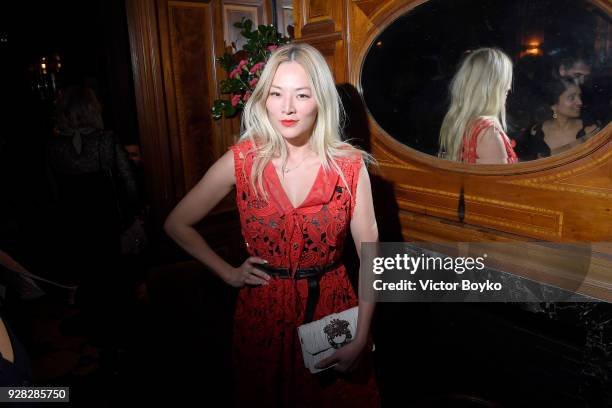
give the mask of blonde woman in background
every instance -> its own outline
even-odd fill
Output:
[[[378,237],[369,178],[364,162],[370,158],[366,153],[342,141],[340,137],[340,102],[331,73],[322,55],[307,44],[290,44],[279,48],[271,56],[252,95],[246,104],[242,119],[242,136],[236,144],[210,168],[203,178],[170,214],[164,228],[175,241],[229,285],[240,289],[234,319],[234,398],[237,406],[378,406],[379,398],[372,370],[364,364],[350,374],[366,349],[375,304],[358,301],[340,259],[346,234],[350,231],[358,250],[363,242],[376,242]],[[360,303],[357,330],[353,341],[336,350],[334,355],[319,363],[319,368],[334,366],[329,372],[313,375],[305,368],[296,328],[300,325],[352,307]],[[250,257],[236,268],[212,251],[194,227],[234,186],[243,235]],[[333,370],[345,373],[339,377]]]
[[[451,99],[450,107],[443,121],[440,133],[440,156],[450,160],[473,164],[503,164],[518,162],[511,142],[505,134],[506,124],[505,102],[512,83],[512,63],[509,57],[500,50],[492,48],[481,48],[472,52],[465,58],[450,85]]]

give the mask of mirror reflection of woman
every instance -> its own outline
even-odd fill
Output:
[[[597,132],[600,128],[595,124],[585,124],[581,116],[583,104],[581,96],[581,90],[577,83],[568,78],[559,78],[545,85],[546,96],[550,105],[552,117],[532,127],[527,147],[527,155],[524,159],[534,159],[551,156],[559,153],[583,142]]]
[[[451,99],[450,107],[443,121],[440,133],[440,156],[450,160],[473,164],[498,164],[515,163],[517,158],[512,145],[505,133],[506,121],[505,102],[512,83],[512,63],[509,57],[500,50],[492,48],[481,48],[472,52],[465,58],[450,85]]]

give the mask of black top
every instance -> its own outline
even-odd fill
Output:
[[[547,143],[544,140],[543,123],[538,123],[531,128],[525,145],[520,153],[520,157],[521,161],[533,160],[551,156],[551,150]],[[583,138],[586,134],[585,128],[591,125],[585,125],[583,120],[583,127],[576,133],[576,139]]]
[[[136,181],[130,165],[127,153],[112,131],[94,130],[92,131],[83,131],[78,134],[78,143],[75,143],[75,134],[67,132],[55,135],[51,139],[47,148],[47,159],[58,188],[63,184],[69,183],[71,188],[78,196],[83,197],[92,194],[90,204],[95,203],[94,196],[106,194],[100,189],[96,189],[94,185],[96,181],[105,184],[103,178],[110,177],[113,181],[111,190],[116,190],[113,194],[117,200],[125,218],[131,218],[138,202]]]
[[[78,150],[75,146],[73,134],[63,133],[56,135],[51,139],[47,150],[49,163],[54,171],[63,174],[82,174],[108,170],[115,172],[131,195],[136,195],[136,183],[130,166],[127,152],[119,142],[113,132],[109,131],[96,130],[88,133],[81,132]]]

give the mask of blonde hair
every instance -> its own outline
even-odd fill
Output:
[[[251,177],[251,183],[255,192],[261,191],[266,196],[263,186],[263,171],[272,158],[279,157],[285,166],[288,155],[286,145],[280,133],[275,130],[269,119],[266,107],[266,102],[275,73],[281,64],[287,62],[297,62],[308,75],[311,88],[318,107],[317,116],[309,143],[326,171],[333,169],[339,174],[347,187],[346,179],[334,159],[358,154],[367,162],[373,161],[369,154],[341,140],[342,120],[344,113],[332,74],[323,56],[313,47],[304,43],[293,43],[282,46],[275,50],[267,62],[254,91],[245,106],[242,117],[240,140],[251,140],[255,150],[255,157]]]
[[[456,161],[461,161],[461,152],[464,136],[470,132],[475,120],[480,117],[490,118],[505,131],[506,127],[506,119],[505,104],[508,90],[511,86],[513,65],[509,57],[499,49],[491,48],[480,48],[469,54],[463,61],[450,86],[451,100],[450,107],[444,118],[440,132],[440,150],[444,158]]]

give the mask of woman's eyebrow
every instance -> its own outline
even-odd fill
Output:
[[[307,86],[305,87],[299,87],[294,89],[295,91],[304,90],[311,90],[311,88]],[[283,88],[280,86],[272,84],[271,87],[272,88],[277,88],[282,90]]]

